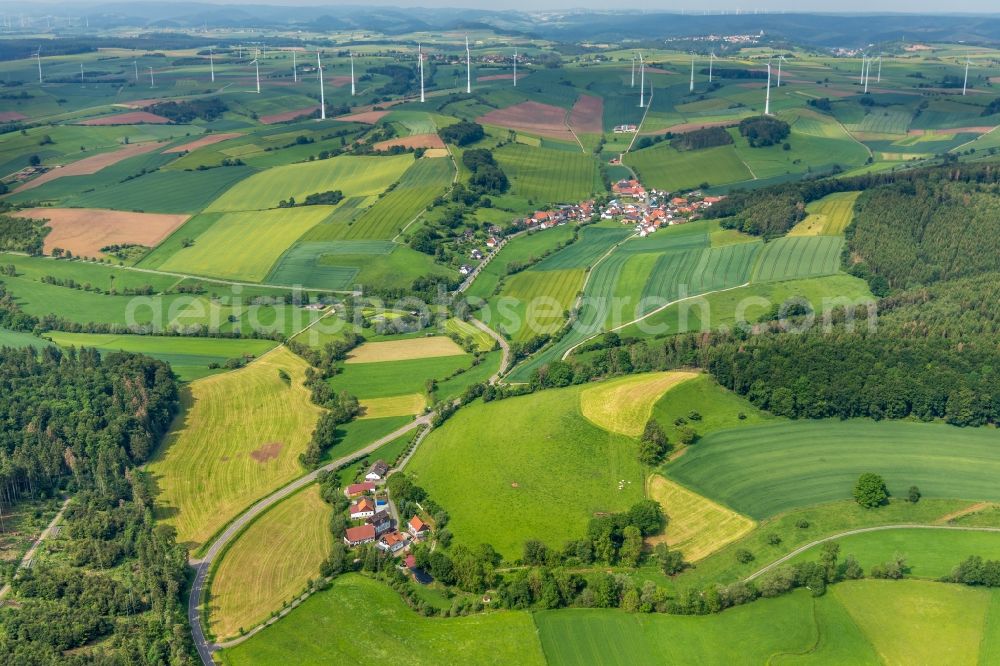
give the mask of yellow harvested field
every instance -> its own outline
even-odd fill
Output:
[[[414,394],[380,398],[372,398],[359,401],[364,412],[357,418],[366,419],[413,415],[422,413],[426,405],[426,399],[424,395],[417,393]]]
[[[683,371],[671,371],[636,375],[601,383],[581,391],[580,405],[583,416],[602,429],[632,437],[639,437],[652,413],[653,406],[666,391],[685,381],[698,376],[697,372]]]
[[[215,572],[211,585],[209,603],[209,626],[217,639],[231,638],[239,634],[241,627],[247,631],[267,619],[271,612],[280,609],[284,602],[299,595],[310,578],[317,578],[320,565],[330,552],[332,537],[328,524],[333,508],[321,500],[317,484],[311,486],[283,501],[267,512],[242,533],[224,555]]]
[[[788,236],[841,235],[853,219],[853,211],[855,203],[860,193],[855,191],[831,194],[808,205],[806,209],[808,213],[807,217],[789,231]]]
[[[443,158],[448,156],[449,152],[447,148],[430,148],[425,151],[424,156],[426,158]]]
[[[113,245],[132,244],[153,247],[157,245],[188,219],[189,215],[141,213],[101,209],[69,208],[33,208],[17,212],[18,216],[48,220],[47,226],[51,229],[44,239],[44,252],[51,253],[54,248],[69,250],[76,256],[97,257],[102,254],[101,248]]]
[[[672,548],[680,550],[687,561],[694,562],[707,556],[747,534],[756,527],[755,521],[707,499],[660,475],[652,475],[647,484],[647,496],[659,503],[668,517],[668,526],[665,534],[648,539],[651,544],[665,542]]]
[[[305,450],[321,411],[310,399],[310,391],[303,385],[308,364],[285,347],[278,347],[242,369],[192,382],[182,393],[182,407],[164,444],[148,467],[158,491],[157,504],[159,519],[177,529],[178,541],[190,549],[198,548],[242,510],[271,491],[304,474],[297,457]],[[278,373],[283,370],[292,379],[286,383]]]
[[[434,336],[421,338],[365,343],[350,352],[345,363],[368,363],[407,360],[447,356],[462,355],[467,353],[450,338],[445,336]]]

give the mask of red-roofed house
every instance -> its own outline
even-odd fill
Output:
[[[352,527],[347,529],[345,534],[344,541],[347,546],[355,546],[375,541],[376,536],[375,529],[372,525],[362,525],[364,526]]]
[[[414,555],[408,554],[405,558],[403,563],[406,568],[411,569],[416,568],[416,560]]]
[[[375,513],[375,505],[373,501],[366,497],[364,497],[350,506],[349,512],[351,520],[357,520],[372,517]]]
[[[404,535],[397,531],[393,531],[381,537],[376,545],[377,548],[389,553],[395,553],[401,550],[407,546],[407,540]]]
[[[371,492],[376,488],[375,484],[371,482],[364,482],[349,485],[346,490],[346,495],[351,498],[358,497]]]
[[[408,530],[413,537],[418,540],[424,538],[429,533],[430,529],[428,525],[418,517],[414,516],[408,523]]]

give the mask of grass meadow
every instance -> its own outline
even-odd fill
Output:
[[[925,497],[999,501],[1000,495],[995,480],[1000,472],[1000,458],[993,429],[965,429],[939,424],[927,424],[893,421],[886,422],[821,420],[817,421],[785,421],[712,433],[667,467],[668,475],[694,491],[759,520],[786,510],[850,497],[858,476],[866,471],[883,475],[893,495],[903,496],[911,485],[918,485]]]
[[[405,653],[407,663],[431,666],[446,663],[541,666],[545,663],[531,617],[527,612],[498,612],[458,618],[423,618],[408,608],[396,592],[382,584],[355,574],[348,574],[335,580],[331,588],[314,595],[285,618],[243,643],[221,653],[221,662],[227,666],[266,666],[287,664],[291,653],[299,663],[373,663],[396,659]]]
[[[446,507],[451,517],[449,525],[458,541],[468,544],[491,543],[508,561],[520,556],[524,541],[535,537],[555,547],[584,534],[588,520],[596,513],[624,510],[643,497],[643,481],[635,440],[600,429],[581,417],[579,408],[580,386],[488,403],[476,403],[459,411],[443,426],[433,431],[418,450],[407,469],[438,503]]]
[[[361,399],[391,397],[425,392],[428,380],[441,380],[460,368],[468,367],[471,363],[471,355],[464,354],[437,357],[402,360],[390,363],[357,363],[345,364],[343,372],[336,375],[329,380],[331,387],[337,391],[345,390]]]
[[[580,395],[580,406],[583,416],[602,429],[635,438],[641,435],[652,413],[654,405],[663,395],[698,376],[696,372],[672,371],[666,372],[634,375],[599,383],[583,390]]]
[[[854,205],[861,192],[843,192],[829,195],[817,201],[811,202],[806,208],[808,214],[806,218],[797,224],[789,231],[788,236],[842,235],[854,217]]]
[[[280,609],[284,603],[299,595],[309,580],[317,578],[320,565],[329,553],[333,538],[328,526],[333,508],[321,499],[318,485],[312,485],[273,507],[256,520],[232,542],[214,569],[207,603],[210,630],[217,640],[235,637],[243,630],[248,630],[267,619],[271,612]]]
[[[27,333],[4,329],[0,329],[0,347],[7,347],[20,348],[32,346],[40,349],[47,346],[51,346],[52,343],[43,338]]]
[[[753,272],[753,281],[760,282],[792,279],[836,274],[840,268],[840,256],[844,238],[837,236],[797,236],[777,239],[764,245]]]
[[[532,200],[538,206],[547,203],[576,203],[589,197],[595,192],[603,190],[598,175],[597,163],[591,155],[580,152],[556,151],[543,148],[533,148],[519,144],[510,144],[496,151],[495,158],[510,180],[511,194]]]
[[[158,491],[157,510],[161,520],[177,529],[178,541],[190,549],[198,548],[242,509],[271,490],[303,473],[297,457],[305,449],[320,412],[303,384],[307,363],[284,348],[279,348],[243,369],[193,382],[182,395],[182,409],[160,449],[148,467]],[[283,369],[290,377],[288,384],[278,374]]]

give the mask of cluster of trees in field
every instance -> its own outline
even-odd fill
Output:
[[[341,190],[329,190],[327,191],[309,194],[302,202],[297,202],[293,196],[286,200],[281,200],[278,205],[279,208],[286,208],[319,205],[335,205],[341,202],[344,197]]]
[[[178,403],[177,383],[166,364],[139,355],[122,353],[100,355],[94,350],[26,349],[0,349],[0,384],[6,387],[0,406],[0,476],[3,490],[0,499],[5,505],[66,490],[76,492],[64,516],[64,527],[53,546],[60,551],[56,558],[39,557],[12,582],[18,605],[0,611],[5,631],[0,634],[0,661],[7,663],[56,663],[65,660],[64,651],[89,645],[95,663],[191,664],[191,647],[181,595],[186,579],[186,558],[170,527],[156,526],[151,513],[153,500],[147,478],[137,468],[147,459],[169,425]]]
[[[478,148],[465,151],[462,157],[463,164],[473,173],[469,179],[469,186],[473,192],[479,195],[494,195],[501,194],[509,188],[509,182],[507,176],[496,162],[491,151],[485,149]]]
[[[387,64],[381,67],[373,68],[369,69],[369,73],[383,75],[390,78],[389,82],[379,88],[376,92],[380,95],[387,97],[392,97],[404,95],[412,91],[416,82],[416,74],[413,68],[397,64]]]
[[[768,76],[766,71],[753,69],[722,67],[713,67],[713,77],[732,79],[759,79],[766,80]],[[708,68],[702,68],[700,73],[707,76],[709,72]]]
[[[465,146],[478,141],[485,137],[485,133],[483,127],[477,123],[466,121],[460,121],[460,122],[444,127],[438,130],[438,134],[444,141],[459,146]]]
[[[182,101],[169,101],[161,102],[148,106],[144,110],[169,119],[173,124],[186,124],[198,119],[209,121],[218,120],[229,108],[221,98],[212,97],[210,98],[194,99]]]
[[[881,293],[1000,269],[1000,185],[942,181],[922,179],[873,189],[863,193],[857,202],[854,222],[847,232],[848,243],[845,252],[851,264],[851,272],[866,279]]]
[[[0,214],[0,251],[24,252],[33,255],[42,255],[44,239],[49,230],[45,224],[46,220],[33,219],[6,214]]]
[[[983,110],[980,115],[983,116],[987,116],[995,114],[1000,112],[1000,97],[994,97],[986,106]]]
[[[970,556],[958,565],[947,580],[972,586],[1000,587],[1000,560],[983,560],[981,556]]]
[[[790,133],[790,127],[788,123],[779,119],[768,116],[757,116],[743,119],[739,124],[738,128],[741,135],[747,138],[750,147],[765,147],[775,145],[787,139]]]
[[[712,147],[727,145],[734,143],[732,136],[724,127],[708,127],[671,136],[670,141],[673,148],[683,151],[696,150]]]

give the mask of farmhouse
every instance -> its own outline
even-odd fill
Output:
[[[617,182],[612,185],[612,190],[614,194],[621,196],[627,196],[641,199],[646,197],[646,189],[636,180],[631,180],[622,180]]]
[[[363,482],[349,485],[344,492],[348,498],[353,498],[362,496],[373,491],[376,487],[374,483],[370,482]]]
[[[376,535],[381,535],[392,529],[393,522],[387,510],[377,510],[374,514],[365,520],[366,524],[371,525],[375,530]]]
[[[373,501],[365,497],[351,505],[349,511],[350,518],[353,520],[357,520],[372,517],[375,513],[375,505]]]
[[[370,543],[376,540],[375,528],[370,525],[364,525],[362,526],[352,527],[347,529],[345,534],[344,541],[347,546],[356,546],[367,543]]]
[[[615,134],[636,133],[637,131],[637,126],[632,124],[624,124],[622,125],[618,125],[614,127],[613,131]]]
[[[417,516],[415,516],[408,522],[408,530],[415,540],[420,540],[426,537],[429,533],[430,529],[428,525]]]
[[[365,477],[367,481],[377,481],[383,479],[389,471],[389,465],[383,460],[377,460],[369,469],[369,470]]]
[[[408,544],[407,538],[398,531],[393,531],[379,538],[376,547],[385,552],[393,554],[405,548]]]

